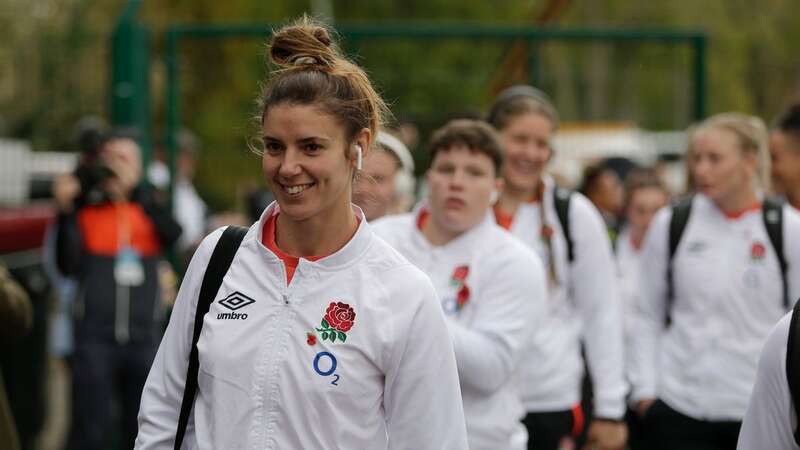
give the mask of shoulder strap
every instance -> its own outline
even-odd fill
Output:
[[[198,379],[199,361],[197,345],[202,329],[203,319],[216,295],[239,247],[248,229],[236,226],[228,226],[221,236],[214,249],[205,272],[202,282],[195,314],[192,343],[184,391],[176,434],[174,449],[179,450],[181,447],[198,386]]]
[[[800,343],[797,342],[800,337],[800,305],[800,299],[795,305],[790,323],[787,343],[786,366],[786,373],[793,407],[799,418],[800,416]],[[794,440],[800,446],[800,424],[794,431]]]
[[[680,200],[672,206],[672,214],[669,226],[669,248],[667,270],[667,293],[666,322],[668,326],[671,322],[671,310],[674,293],[673,272],[672,263],[683,233],[686,227],[691,211],[692,201],[692,197],[688,197]]]
[[[762,212],[764,224],[772,246],[775,251],[781,270],[783,294],[784,307],[788,309],[791,305],[789,298],[787,276],[787,271],[788,265],[784,255],[783,234],[783,203],[779,200],[765,196],[763,203]]]
[[[557,186],[553,190],[553,200],[558,219],[564,234],[567,249],[568,263],[574,262],[574,247],[570,229],[569,216],[569,209],[571,197],[571,191]]]

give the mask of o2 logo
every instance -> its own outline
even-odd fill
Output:
[[[331,385],[338,386],[339,375],[335,373],[337,366],[337,360],[335,356],[328,352],[325,351],[317,353],[313,361],[313,368],[319,375],[325,377],[331,376],[335,377],[331,381]]]

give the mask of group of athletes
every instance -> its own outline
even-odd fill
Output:
[[[527,86],[510,87],[496,98],[486,120],[458,119],[444,124],[431,137],[426,198],[408,212],[394,213],[394,181],[408,179],[413,162],[400,140],[379,130],[388,109],[361,68],[343,57],[327,28],[304,18],[274,33],[268,54],[276,67],[262,92],[262,170],[276,200],[245,233],[216,291],[208,273],[220,271],[218,253],[228,231],[216,230],[205,239],[191,260],[142,396],[136,449],[196,448],[201,449],[570,449],[580,442],[590,449],[735,449],[756,376],[758,356],[768,334],[800,295],[800,215],[792,208],[763,196],[768,130],[759,118],[733,113],[716,115],[690,128],[687,161],[693,194],[668,207],[669,195],[658,181],[646,176],[633,179],[628,192],[627,222],[613,248],[602,216],[585,196],[558,187],[545,170],[554,152],[551,142],[559,125],[558,112],[543,92]],[[211,285],[213,300],[199,323],[194,315]],[[744,440],[743,449],[769,448],[758,437]],[[584,368],[591,374],[591,399],[585,401]],[[354,185],[372,185],[370,196],[361,189],[353,205]],[[744,422],[758,434],[764,424]],[[194,381],[197,395],[184,395]],[[774,423],[758,413],[756,422]]]

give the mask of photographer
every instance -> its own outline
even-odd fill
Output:
[[[95,152],[85,153],[75,173],[61,176],[54,182],[53,191],[59,211],[56,242],[56,259],[60,271],[79,280],[78,296],[75,300],[75,349],[73,363],[73,418],[68,449],[106,449],[112,414],[112,404],[117,393],[122,422],[121,444],[123,448],[132,448],[137,426],[136,417],[142,388],[159,341],[163,309],[160,303],[157,266],[163,250],[175,242],[181,232],[180,227],[155,200],[150,189],[140,184],[142,173],[140,149],[132,138],[114,133],[101,140]]]

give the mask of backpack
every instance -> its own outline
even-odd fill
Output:
[[[800,417],[800,345],[797,341],[800,337],[800,307],[800,299],[795,304],[789,327],[786,358],[786,372],[791,399],[796,416]],[[794,439],[796,444],[800,446],[800,424],[794,429]]]
[[[202,282],[195,313],[192,343],[184,391],[174,445],[174,450],[179,450],[182,445],[191,410],[193,406],[198,386],[198,379],[199,361],[197,344],[202,330],[203,318],[208,311],[217,293],[239,247],[248,229],[243,227],[233,226],[228,226],[223,233],[215,247],[208,263]]]
[[[784,255],[783,234],[783,203],[776,199],[764,197],[762,205],[762,217],[769,239],[778,259],[782,278],[783,301],[786,308],[790,307],[787,279],[787,272],[788,266]],[[667,271],[667,295],[666,322],[668,326],[671,322],[671,306],[674,295],[674,287],[672,262],[691,213],[692,197],[688,197],[678,201],[672,207],[672,215],[669,225],[669,249]]]
[[[568,263],[570,264],[574,262],[574,247],[570,229],[569,216],[569,209],[572,192],[570,190],[556,186],[553,190],[553,197],[554,207],[566,241],[567,259]]]

